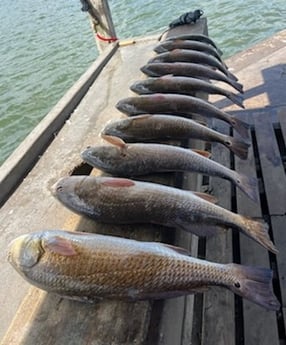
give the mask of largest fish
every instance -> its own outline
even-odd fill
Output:
[[[151,223],[164,225],[170,227],[176,227],[203,236],[216,232],[220,226],[226,229],[230,227],[237,229],[253,239],[272,252],[277,253],[276,249],[269,237],[268,230],[268,225],[231,212],[223,208],[206,201],[191,192],[153,183],[141,182],[121,178],[86,176],[69,176],[60,179],[52,188],[52,192],[65,206],[78,213],[88,216],[97,221],[104,223],[129,224],[134,223]]]
[[[155,242],[141,242],[133,240],[85,233],[80,233],[52,230],[19,236],[9,245],[8,260],[21,276],[41,289],[69,298],[84,301],[93,301],[99,298],[108,298],[130,300],[137,300],[173,297],[205,291],[208,287],[214,285],[226,287],[235,293],[261,306],[271,310],[279,310],[279,303],[272,291],[272,271],[268,269],[251,267],[234,264],[219,264],[193,258],[185,254],[183,249]]]
[[[143,95],[136,97],[130,97],[122,99],[116,104],[116,108],[127,115],[152,114],[168,114],[179,115],[187,117],[192,117],[193,114],[196,114],[208,117],[219,119],[228,123],[244,138],[248,138],[249,136],[248,130],[249,126],[248,124],[237,118],[226,113],[210,103],[196,97],[177,94],[167,94],[155,93],[157,94]]]

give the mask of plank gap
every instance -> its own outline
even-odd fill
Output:
[[[286,173],[286,146],[283,137],[282,131],[280,125],[279,127],[273,126],[274,127],[274,131],[276,138],[279,150],[285,173]]]

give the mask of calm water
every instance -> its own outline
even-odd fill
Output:
[[[79,0],[60,1],[56,0],[28,0],[24,2],[19,0],[0,0],[0,79],[0,165],[57,102],[67,90],[81,75],[97,56],[97,51],[86,13],[80,11],[81,5]],[[186,11],[191,11],[198,8],[203,9],[208,19],[209,34],[224,52],[224,57],[230,56],[286,27],[286,0],[271,1],[243,0],[182,1],[168,0],[155,1],[151,0],[114,0],[109,2],[111,8],[118,38],[124,38],[152,33],[162,32],[171,21]]]

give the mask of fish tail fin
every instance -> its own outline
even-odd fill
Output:
[[[269,310],[279,310],[280,306],[279,302],[274,294],[272,284],[272,270],[266,268],[254,267],[247,266],[235,264],[229,264],[230,269],[237,278],[237,281],[232,285],[227,287],[232,291],[237,294]]]
[[[232,88],[235,88],[238,92],[243,93],[243,85],[239,83],[238,82],[231,79],[229,79],[230,84],[234,87]]]
[[[257,189],[258,183],[256,178],[254,177],[250,177],[245,175],[239,174],[237,174],[236,184],[238,188],[239,188],[252,200],[257,203],[258,201],[258,193]]]
[[[240,215],[239,217],[241,218],[242,222],[242,227],[240,228],[244,233],[246,235],[251,238],[270,251],[275,254],[279,253],[277,249],[271,240],[269,236],[268,229],[268,224],[262,221],[258,221],[251,219],[251,218]]]
[[[240,158],[244,160],[247,159],[248,153],[248,149],[250,145],[251,144],[246,143],[243,141],[239,139],[232,137],[228,136],[224,142],[224,145],[229,148],[232,152]]]
[[[232,73],[228,70],[227,69],[227,73],[228,77],[237,82],[238,80],[238,78]]]
[[[231,124],[236,131],[244,138],[248,139],[249,137],[249,131],[250,125],[247,123],[239,119],[234,116],[231,119]]]
[[[235,94],[231,92],[229,92],[227,96],[232,102],[242,108],[245,108],[243,104],[243,97],[240,95]]]

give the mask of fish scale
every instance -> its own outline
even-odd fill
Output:
[[[271,284],[272,274],[271,270],[232,264],[220,264],[194,258],[186,254],[181,254],[183,249],[154,242],[143,242],[116,237],[86,233],[75,233],[56,230],[23,235],[15,239],[9,246],[8,260],[19,273],[31,283],[49,292],[56,293],[64,297],[85,301],[94,301],[100,298],[114,298],[128,300],[136,300],[180,296],[204,290],[213,285],[223,286],[244,297],[268,309],[277,310],[280,306],[274,295]]]

